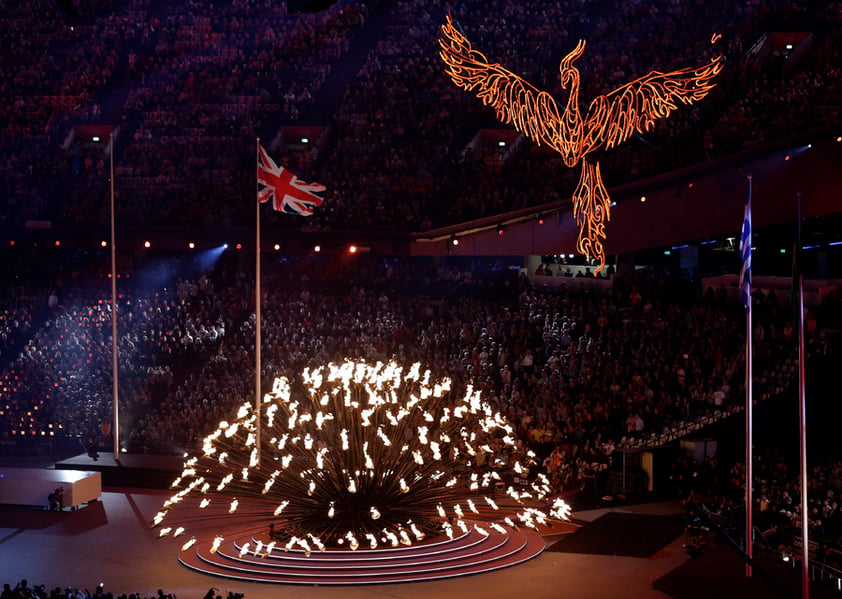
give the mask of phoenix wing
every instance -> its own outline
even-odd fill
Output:
[[[546,144],[557,151],[563,152],[562,122],[557,104],[551,95],[536,88],[528,82],[497,63],[490,63],[483,53],[473,48],[471,43],[455,26],[449,14],[441,29],[442,35],[439,39],[441,50],[439,54],[446,65],[446,72],[457,86],[476,94],[485,104],[493,107],[499,120],[513,126],[536,142]]]
[[[636,132],[643,133],[649,130],[657,119],[665,118],[680,105],[688,105],[703,99],[715,86],[714,80],[723,68],[724,57],[718,56],[705,65],[685,68],[665,73],[654,71],[607,94],[596,98],[590,104],[585,122],[585,151],[602,147],[608,149],[625,141]]]

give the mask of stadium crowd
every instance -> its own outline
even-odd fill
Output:
[[[779,452],[771,450],[757,460],[755,509],[758,515],[755,521],[766,542],[773,547],[791,554],[797,551],[794,537],[801,537],[801,494],[800,475],[797,468],[792,468]],[[842,487],[842,465],[838,459],[821,461],[809,468],[807,480],[808,508],[808,538],[822,549],[816,553],[817,560],[839,567],[842,563],[842,514],[839,507],[839,497]],[[745,488],[744,464],[739,464],[735,469],[736,478],[733,482],[735,490]]]
[[[12,296],[8,300],[3,302],[4,308],[0,316],[0,357],[4,357],[20,342],[28,336],[31,326],[32,320],[31,307],[25,299],[23,301],[16,299],[21,296]]]
[[[44,583],[30,586],[28,579],[22,579],[12,587],[10,583],[4,583],[0,599],[116,599],[157,599],[176,599],[176,595],[172,593],[165,593],[161,588],[154,592],[137,592],[116,594],[110,590],[106,590],[101,582],[92,593],[89,589],[83,589],[68,587],[55,587],[47,590]],[[218,589],[212,588],[205,594],[204,599],[223,599],[223,595],[218,593]],[[226,599],[243,599],[244,593],[228,591]]]
[[[8,356],[2,372],[3,402],[0,419],[4,437],[29,438],[62,435],[76,436],[84,445],[97,444],[100,436],[109,437],[111,423],[113,389],[111,373],[111,309],[106,286],[87,279],[69,286],[61,300],[52,288],[47,298],[40,297],[42,322],[24,341],[17,356]],[[172,275],[172,288],[143,294],[121,294],[118,323],[120,365],[119,370],[122,407],[126,416],[143,411],[157,392],[173,384],[174,376],[214,350],[225,334],[226,322],[220,307],[233,290],[216,293],[207,277],[185,282]],[[30,320],[26,311],[13,328],[29,327]]]
[[[251,219],[256,137],[301,178],[326,184],[329,198],[307,227],[413,230],[437,227],[567,198],[579,176],[550,151],[526,142],[502,150],[473,143],[480,128],[502,129],[488,107],[447,80],[438,53],[438,28],[449,10],[477,49],[564,102],[556,65],[581,37],[589,43],[580,62],[583,102],[648,72],[698,64],[721,52],[727,63],[716,88],[704,102],[678,110],[647,132],[601,157],[605,179],[614,185],[700,164],[841,122],[842,2],[804,3],[793,0],[721,4],[677,2],[539,1],[343,0],[322,13],[294,17],[274,0],[233,0],[227,3],[76,0],[77,16],[66,13],[62,3],[16,3],[0,16],[0,223],[17,226],[36,220],[77,227],[108,222],[109,147],[83,136],[79,125],[115,125],[117,218],[120,223],[229,227]],[[263,382],[344,356],[422,362],[461,385],[471,381],[503,412],[561,490],[581,488],[625,444],[647,445],[685,423],[728,411],[742,399],[745,343],[741,308],[727,304],[720,289],[696,293],[688,282],[653,270],[615,273],[605,293],[568,287],[549,291],[493,261],[446,263],[375,258],[346,261],[304,257],[266,265],[263,304]],[[184,272],[171,262],[161,286],[122,278],[118,317],[121,438],[128,452],[177,453],[197,447],[203,436],[254,392],[254,284],[230,261],[214,269]],[[0,444],[61,436],[76,439],[89,448],[107,448],[112,439],[111,313],[100,255],[47,280],[35,280],[38,264],[26,262],[0,295]],[[755,296],[755,391],[765,397],[787,387],[795,372],[793,329],[787,301],[773,294]],[[757,525],[785,548],[798,524],[798,479],[783,460],[771,453],[758,462]],[[828,547],[840,544],[842,465],[835,459],[810,470],[810,527],[820,540],[820,559],[840,564]],[[724,479],[715,459],[696,464],[689,460],[674,465],[675,484],[686,491],[704,480],[713,509],[732,518],[740,496],[740,468]],[[113,594],[21,584],[4,587],[1,599],[113,599]],[[278,143],[281,126],[314,123],[324,126],[323,137],[294,148]],[[811,32],[790,51],[774,47],[770,36],[781,22]],[[302,222],[266,211],[267,225],[299,228]]]
[[[661,0],[645,3],[567,0],[555,3],[470,0],[453,5],[443,0],[341,1],[329,10],[313,15],[288,15],[282,2],[239,0],[222,4],[133,0],[116,9],[102,0],[77,1],[78,18],[67,14],[56,4],[19,4],[0,16],[2,70],[0,74],[0,107],[6,116],[0,141],[3,218],[10,223],[49,219],[65,223],[101,224],[107,221],[108,168],[106,147],[71,134],[77,124],[117,125],[116,161],[117,218],[122,222],[219,225],[239,224],[252,212],[243,208],[254,190],[254,139],[262,135],[280,163],[299,169],[298,176],[328,185],[330,200],[308,225],[320,227],[384,227],[416,230],[499,213],[568,196],[577,174],[563,168],[557,156],[528,142],[503,156],[498,149],[466,148],[480,127],[501,128],[482,102],[449,83],[437,55],[438,28],[449,10],[479,50],[542,88],[560,94],[556,63],[580,37],[589,43],[580,63],[584,101],[646,73],[701,62],[717,51],[725,55],[727,66],[711,96],[698,105],[677,110],[654,129],[606,154],[602,162],[606,179],[614,184],[697,164],[801,132],[839,123],[840,87],[840,3],[801,3],[790,0],[722,6]],[[282,148],[273,143],[281,126],[302,123],[323,125],[325,134],[304,148]],[[768,34],[782,21],[813,32],[790,51],[776,48]],[[298,226],[279,215],[268,216],[274,226]],[[709,44],[713,32],[723,34],[717,44]]]
[[[801,489],[799,468],[778,448],[767,448],[754,456],[753,523],[756,551],[767,551],[782,560],[801,555]],[[700,462],[688,456],[672,464],[671,480],[680,496],[686,498],[687,507],[693,510],[695,526],[707,531],[715,528],[735,538],[739,536],[745,525],[744,509],[746,477],[745,461],[738,461],[728,469],[720,466],[717,456],[713,454]],[[842,487],[842,463],[837,459],[811,459],[807,476],[808,534],[811,560],[838,569],[842,568],[842,515],[839,498]]]
[[[262,380],[268,388],[275,376],[295,377],[303,368],[346,357],[428,364],[435,375],[451,377],[458,386],[472,381],[513,424],[522,440],[552,465],[558,482],[574,484],[579,472],[607,464],[614,448],[626,443],[652,444],[663,433],[706,415],[724,412],[741,399],[744,352],[743,326],[738,307],[729,305],[711,290],[698,297],[686,281],[650,271],[616,274],[605,296],[589,291],[548,291],[492,261],[459,266],[436,266],[432,261],[371,258],[343,262],[341,258],[309,257],[269,263],[264,280]],[[143,270],[138,271],[119,305],[121,439],[129,452],[178,453],[198,447],[203,437],[254,393],[254,331],[253,289],[238,270],[227,265],[186,280],[173,266],[162,289],[142,291]],[[87,446],[107,447],[111,441],[110,306],[100,291],[67,289],[57,309],[36,328],[18,356],[1,373],[6,390],[0,421],[7,440],[51,435],[75,435]],[[794,341],[784,333],[788,309],[760,295],[756,300],[755,390],[763,395],[779,392],[792,379]]]

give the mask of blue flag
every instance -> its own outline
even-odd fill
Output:
[[[747,314],[749,313],[751,306],[751,297],[752,293],[751,278],[751,178],[749,176],[747,186],[744,218],[740,240],[741,269],[740,278],[740,290],[744,306]]]

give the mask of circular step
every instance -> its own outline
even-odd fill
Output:
[[[179,561],[187,567],[206,574],[256,582],[316,585],[364,585],[432,580],[481,573],[516,565],[539,555],[545,548],[544,540],[538,533],[528,530],[506,528],[503,533],[492,530],[485,536],[473,529],[453,539],[439,538],[407,547],[370,549],[314,551],[307,557],[301,549],[286,551],[276,546],[269,555],[256,556],[251,552],[240,555],[243,545],[248,542],[253,549],[257,542],[248,531],[228,531],[226,539],[215,552],[211,552],[212,538],[201,540],[185,551],[180,552]]]

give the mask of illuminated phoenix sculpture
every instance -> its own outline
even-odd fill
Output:
[[[610,198],[601,177],[599,163],[588,156],[596,151],[610,149],[629,139],[635,132],[647,132],[657,119],[665,118],[681,104],[691,104],[704,98],[715,85],[714,79],[724,66],[720,55],[704,65],[665,72],[654,71],[592,101],[584,115],[579,108],[580,73],[573,63],[583,55],[586,41],[580,40],[574,50],[562,59],[559,66],[561,87],[570,94],[562,111],[554,98],[497,63],[490,63],[483,53],[473,48],[470,41],[455,27],[450,15],[441,29],[440,56],[446,65],[446,72],[457,86],[475,93],[487,106],[491,104],[500,120],[514,127],[539,144],[545,144],[560,154],[568,168],[582,164],[580,180],[573,195],[573,212],[579,227],[577,249],[581,254],[599,261],[597,273],[604,267],[605,255],[603,246],[605,223],[610,219]]]
[[[189,535],[184,551],[195,543],[197,534],[215,538],[212,553],[222,541],[226,522],[261,532],[272,526],[272,539],[265,537],[250,551],[263,558],[278,544],[285,549],[312,550],[409,545],[432,533],[453,538],[472,529],[488,536],[487,527],[503,533],[503,526],[536,528],[550,518],[565,519],[570,515],[566,502],[552,496],[549,481],[542,475],[526,476],[535,456],[530,452],[520,453],[510,425],[469,386],[462,395],[451,391],[451,381],[430,382],[430,371],[422,372],[418,364],[407,370],[395,363],[346,362],[303,371],[299,380],[276,379],[272,393],[264,395],[261,411],[261,433],[257,434],[255,409],[249,404],[242,405],[234,422],[224,422],[204,440],[202,455],[188,459],[179,478],[172,483],[175,491],[152,521],[162,536]]]

